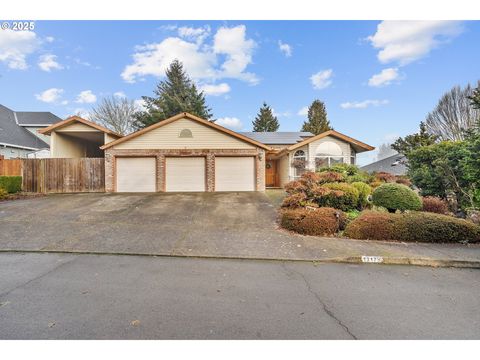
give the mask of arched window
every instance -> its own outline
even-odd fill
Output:
[[[304,160],[306,156],[304,151],[302,150],[297,150],[294,154],[294,158],[299,159],[303,158]]]
[[[181,131],[179,135],[180,138],[192,138],[193,136],[193,135],[190,129],[185,129],[181,130]]]
[[[294,169],[294,178],[298,178],[306,171],[307,163],[307,159],[306,154],[304,150],[298,150],[294,153],[293,158],[292,165]]]
[[[315,156],[315,167],[317,170],[322,168],[331,166],[335,164],[344,162],[344,155],[341,147],[336,143],[332,141],[325,141],[317,146]]]

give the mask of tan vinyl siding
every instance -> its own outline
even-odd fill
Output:
[[[180,119],[169,124],[150,131],[114,146],[113,149],[255,149],[254,145],[248,143],[196,122],[188,119]],[[192,133],[193,137],[180,138],[179,135],[183,129],[189,129]]]
[[[75,122],[73,123],[68,125],[54,130],[57,132],[80,132],[84,131],[93,132],[100,132],[100,131],[92,127],[79,122]]]
[[[104,136],[104,144],[106,144],[113,141],[118,139],[118,137],[113,136],[107,133],[105,133]]]
[[[79,158],[84,157],[86,153],[86,149],[81,145],[78,139],[67,137],[55,132],[51,132],[51,138],[50,149],[52,158]]]

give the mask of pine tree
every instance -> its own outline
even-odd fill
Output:
[[[279,123],[277,119],[273,114],[272,109],[264,102],[262,107],[260,108],[259,112],[254,121],[252,121],[253,127],[253,132],[273,132],[277,131],[279,127]]]
[[[472,95],[467,98],[472,101],[470,105],[475,109],[476,109],[480,110],[480,81],[479,84],[477,88],[473,90],[473,91]]]
[[[322,101],[318,100],[314,100],[308,109],[308,120],[304,122],[301,131],[310,132],[316,135],[332,129],[328,120],[325,105]]]
[[[183,65],[179,60],[174,60],[166,71],[166,79],[158,83],[154,91],[155,97],[142,96],[146,110],[135,114],[136,121],[134,125],[138,128],[143,128],[169,118],[182,112],[188,112],[192,114],[208,120],[212,117],[211,109],[206,104],[204,92],[199,92],[195,85],[185,72]]]

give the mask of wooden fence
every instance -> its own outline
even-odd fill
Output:
[[[8,168],[16,166],[17,161],[20,165],[20,171],[8,173],[3,175],[21,175],[23,178],[22,190],[28,192],[53,193],[99,192],[105,192],[105,163],[103,158],[85,158],[75,159],[60,158],[56,159],[26,159],[2,160],[2,162],[9,163],[9,165],[2,164]]]
[[[3,159],[3,157],[0,157],[0,176],[4,175],[9,176],[20,176],[22,171],[22,159]]]

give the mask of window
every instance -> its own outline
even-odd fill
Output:
[[[345,158],[343,154],[342,148],[336,143],[332,141],[324,141],[317,147],[316,152],[315,161],[315,165],[316,171],[324,167],[328,167],[332,166],[336,164],[343,163],[345,162]]]
[[[294,153],[292,165],[294,168],[294,178],[298,178],[299,177],[304,173],[306,172],[307,160],[305,151],[301,150],[298,150]]]
[[[193,135],[190,129],[185,129],[181,130],[181,131],[179,135],[179,138],[192,138],[193,136]]]

